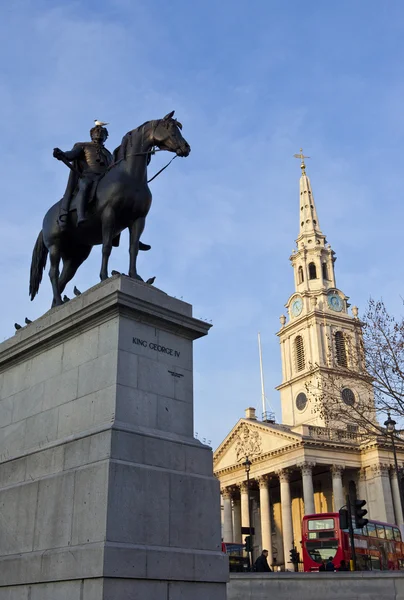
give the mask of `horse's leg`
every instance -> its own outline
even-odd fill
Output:
[[[131,224],[130,229],[130,245],[129,252],[130,256],[129,275],[131,277],[143,281],[143,280],[138,274],[136,265],[139,248],[139,240],[144,229],[145,225],[145,216],[137,219]]]
[[[87,259],[91,251],[92,247],[90,246],[80,246],[74,250],[74,256],[70,256],[64,259],[63,269],[59,280],[59,288],[60,294],[62,294],[68,282],[73,278],[81,264]]]
[[[100,277],[101,281],[102,281],[108,278],[108,263],[109,259],[112,249],[112,243],[114,235],[114,225],[115,219],[113,210],[109,208],[105,208],[102,220],[102,264],[100,273]]]
[[[59,273],[60,253],[60,249],[58,245],[53,245],[49,248],[50,266],[49,275],[52,286],[53,292],[53,298],[52,307],[63,304],[62,300],[61,295],[59,288]]]

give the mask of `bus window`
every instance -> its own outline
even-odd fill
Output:
[[[391,540],[395,539],[394,538],[393,533],[393,528],[391,526],[387,526],[386,524],[385,529],[386,535],[386,539]]]
[[[376,527],[374,523],[370,523],[370,521],[367,525],[368,535],[371,537],[377,537]]]
[[[401,533],[399,529],[395,527],[393,527],[393,532],[395,541],[402,541],[401,534]]]
[[[377,524],[376,523],[376,528],[378,537],[382,539],[385,539],[385,530],[383,525]]]
[[[329,557],[334,557],[338,549],[338,541],[336,540],[334,541],[310,541],[306,542],[306,549],[312,560],[320,564],[322,560],[328,560]]]
[[[334,527],[334,519],[332,518],[328,518],[324,519],[318,519],[308,520],[308,529],[311,530],[326,530],[333,529]]]

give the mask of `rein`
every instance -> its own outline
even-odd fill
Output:
[[[111,169],[118,164],[123,161],[127,158],[131,156],[135,156],[154,155],[155,153],[163,151],[164,150],[158,149],[157,150],[153,148],[152,150],[141,152],[128,154],[123,158],[120,159],[114,163],[109,167],[108,167],[107,171]],[[146,181],[149,183],[152,181],[159,175],[172,163],[175,158],[177,158],[176,154],[169,162],[156,173],[153,177]]]

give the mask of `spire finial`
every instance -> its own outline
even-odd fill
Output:
[[[305,156],[303,153],[303,149],[301,147],[300,149],[300,153],[298,154],[294,154],[294,157],[300,159],[301,161],[301,165],[302,175],[306,175],[305,170],[306,166],[304,160],[306,158],[310,158],[309,156]]]

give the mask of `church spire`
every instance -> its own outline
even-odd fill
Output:
[[[321,232],[312,190],[310,180],[306,173],[306,167],[304,159],[309,157],[304,155],[301,147],[299,154],[295,154],[294,157],[301,160],[301,165],[300,165],[302,173],[300,179],[300,208],[299,212],[300,222],[300,228],[298,241],[304,237],[316,236],[318,234],[323,237]]]
[[[327,243],[325,237],[321,231],[310,180],[306,173],[305,159],[310,158],[304,155],[302,148],[299,153],[293,156],[301,160],[301,166],[299,209],[299,234],[296,242],[297,248],[291,256],[291,261],[295,271],[295,290],[301,292],[317,292],[322,289],[327,289],[336,287],[334,269],[335,254]]]

